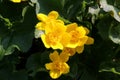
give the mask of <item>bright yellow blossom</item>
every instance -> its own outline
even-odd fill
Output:
[[[20,3],[22,1],[27,1],[25,0],[10,0],[15,3]]]
[[[73,49],[74,47],[75,51],[75,52],[82,53],[84,49],[84,45],[86,44],[90,45],[88,44],[93,44],[94,40],[93,38],[86,36],[89,34],[89,30],[86,28],[82,26],[78,26],[76,23],[72,23],[67,25],[66,26],[62,20],[57,19],[59,15],[58,12],[54,11],[51,11],[48,15],[42,14],[43,13],[37,14],[38,21],[39,19],[41,22],[40,21],[37,25],[36,23],[36,28],[39,30],[43,30],[44,32],[45,33],[41,35],[41,38],[46,48],[60,49],[62,50],[66,47],[70,49]],[[74,54],[73,52],[72,55]]]
[[[71,38],[70,43],[66,46],[72,48],[76,48],[78,46],[83,46],[86,42],[88,38],[88,36],[86,36],[87,32],[84,28],[85,27],[80,26],[79,28],[78,25],[75,23],[71,23],[73,24],[68,24],[67,27],[67,31],[71,36]]]
[[[42,33],[41,38],[46,48],[48,48],[52,47],[54,49],[63,49],[64,45],[68,44],[69,40],[70,40],[70,36],[69,35],[66,31],[66,27],[61,23],[55,23],[52,25],[48,25],[45,30],[45,34],[43,34]],[[51,27],[53,28],[50,28]]]
[[[49,55],[50,58],[52,62],[48,63],[45,64],[46,69],[49,70],[50,70],[50,74],[51,78],[55,79],[59,78],[62,74],[64,74],[68,73],[70,68],[68,64],[66,63],[69,59],[69,56],[66,54],[62,53],[59,55],[60,54],[56,51],[55,51]]]

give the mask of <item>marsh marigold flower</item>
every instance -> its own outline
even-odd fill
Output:
[[[64,74],[68,73],[70,68],[68,64],[66,63],[69,59],[69,56],[66,54],[62,53],[59,55],[60,54],[56,51],[55,51],[49,55],[50,58],[52,62],[45,64],[46,69],[49,70],[50,70],[50,74],[51,78],[55,79],[58,78],[63,74]]]
[[[10,0],[15,3],[20,3],[22,1],[27,1],[25,0]]]
[[[80,26],[79,28],[78,25],[75,23],[71,23],[73,24],[68,24],[67,27],[67,32],[71,35],[71,39],[70,42],[67,47],[74,48],[76,48],[78,46],[83,46],[86,42],[88,38],[88,36],[86,36],[86,29],[85,31],[84,27]]]
[[[54,49],[61,49],[61,51],[64,47],[65,46],[69,43],[70,38],[70,34],[66,32],[67,27],[62,23],[56,22],[52,21],[54,22],[49,23],[49,25],[46,25],[45,32],[45,34],[43,34],[42,33],[41,38],[46,48],[50,48],[50,47]]]
[[[61,49],[61,51],[64,47],[65,46],[69,43],[70,37],[70,33],[69,35],[66,31],[67,27],[65,26],[63,21],[57,19],[58,15],[59,16],[58,12],[54,11],[52,11],[47,15],[41,13],[37,15],[38,19],[42,22],[39,22],[36,26],[37,29],[40,30],[44,31],[44,34],[41,35],[41,38],[46,48],[50,48],[50,47],[54,49]]]
[[[68,33],[66,32],[64,31],[66,31],[66,27],[62,24],[58,23],[54,23],[54,25],[48,25],[54,28],[52,28],[46,27],[46,31],[45,34],[43,34],[42,33],[41,38],[46,48],[50,48],[50,47],[54,49],[61,49],[62,50],[64,46],[64,45],[68,43],[70,38]]]
[[[84,44],[93,44],[94,43],[94,39],[86,35],[90,34],[89,33],[89,30],[86,28],[82,26],[79,26],[75,23],[71,23],[73,24],[68,24],[67,27],[67,32],[71,35],[71,39],[69,44],[68,47],[72,48],[76,48],[78,46],[84,46]]]
[[[94,41],[94,39],[90,37],[86,36],[89,34],[89,30],[86,28],[82,26],[78,26],[76,23],[72,23],[67,25],[66,26],[62,20],[57,19],[59,15],[58,12],[54,11],[51,11],[48,15],[42,14],[43,13],[37,14],[37,16],[38,20],[42,21],[40,22],[36,25],[36,29],[41,30],[44,32],[41,36],[41,38],[46,48],[60,49],[62,50],[66,47],[70,49],[71,47],[71,49],[75,48],[75,52],[77,51],[78,53],[82,53],[84,49],[84,45],[87,44],[88,44],[88,45],[93,43]]]

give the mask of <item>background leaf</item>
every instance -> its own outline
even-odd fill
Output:
[[[120,44],[120,23],[116,26],[111,26],[110,30],[109,31],[109,36],[112,41],[117,44]]]

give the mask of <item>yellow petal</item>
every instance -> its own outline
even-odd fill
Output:
[[[76,43],[71,43],[67,44],[66,48],[67,47],[71,48],[75,48],[80,44],[78,42]]]
[[[54,45],[51,44],[51,47],[54,49],[59,49],[63,50],[63,45],[59,42],[58,42]]]
[[[47,24],[47,25],[45,29],[46,34],[47,33],[51,32],[55,32],[55,34],[58,33],[56,34],[60,34],[66,31],[66,28],[62,22],[54,21],[55,20],[51,21]]]
[[[44,44],[46,48],[50,48],[50,45],[47,43],[45,34],[42,34],[41,37],[41,39]]]
[[[52,21],[48,22],[45,26],[45,33],[48,34],[51,32],[53,32],[55,27],[57,27],[55,25],[56,23]]]
[[[55,70],[51,71],[50,72],[50,77],[54,79],[56,79],[60,77],[62,73],[58,71],[53,71]]]
[[[38,22],[35,27],[37,28],[35,29],[41,30],[45,30],[45,26],[43,22]]]
[[[65,48],[69,43],[71,38],[71,37],[69,33],[65,32],[62,36],[61,41],[60,41]]]
[[[49,18],[52,19],[57,19],[59,15],[57,11],[51,11],[48,15]]]
[[[63,70],[62,74],[67,74],[70,70],[70,68],[68,64],[67,63],[63,63]]]
[[[10,0],[15,3],[20,3],[22,1],[20,0]]]
[[[54,51],[54,52],[49,55],[49,56],[52,62],[53,61],[59,61],[60,60],[59,53],[56,51]]]
[[[59,23],[64,25],[64,22],[61,20],[56,20],[56,23]]]
[[[75,48],[71,48],[65,47],[62,51],[62,53],[67,54],[70,56],[72,56],[76,53]]]
[[[84,28],[83,27],[79,27],[75,30],[79,32],[79,37],[81,37],[85,36],[86,32]]]
[[[79,46],[84,46],[82,45],[86,44],[87,39],[88,41],[88,36],[85,36],[81,38],[80,38],[78,47]]]
[[[45,22],[48,18],[45,14],[39,13],[41,14],[37,14],[38,21],[39,20]]]
[[[69,59],[69,54],[65,53],[62,52],[60,55],[60,60],[63,62],[67,62]]]
[[[47,70],[52,70],[53,68],[52,64],[53,66],[53,63],[46,63],[45,66]]]
[[[94,43],[94,39],[92,37],[88,37],[88,38],[85,44],[89,45]]]
[[[88,32],[90,32],[88,28],[84,27],[85,31],[86,31],[86,35],[90,33]]]
[[[72,23],[67,25],[67,30],[65,31],[69,32],[76,29],[78,26],[76,23]]]
[[[79,54],[83,52],[84,48],[84,46],[79,46],[77,47],[76,48],[76,52]]]

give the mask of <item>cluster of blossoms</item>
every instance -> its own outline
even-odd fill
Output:
[[[37,14],[38,21],[39,20],[41,21],[36,24],[36,29],[45,32],[40,36],[46,48],[51,48],[55,50],[53,53],[49,53],[51,54],[49,56],[52,62],[45,64],[46,69],[49,70],[50,70],[50,76],[54,79],[58,78],[59,77],[63,74],[64,74],[68,73],[70,68],[68,64],[66,63],[69,59],[69,57],[74,55],[76,53],[82,53],[84,49],[84,45],[87,44],[87,45],[92,44],[94,43],[94,39],[86,35],[90,34],[89,33],[89,31],[86,27],[80,26],[79,27],[77,23],[73,23],[65,25],[63,21],[59,19],[58,18],[59,15],[58,12],[54,11],[52,11],[47,15],[41,13]],[[61,53],[58,53],[56,50],[56,49],[60,49],[61,51]]]

